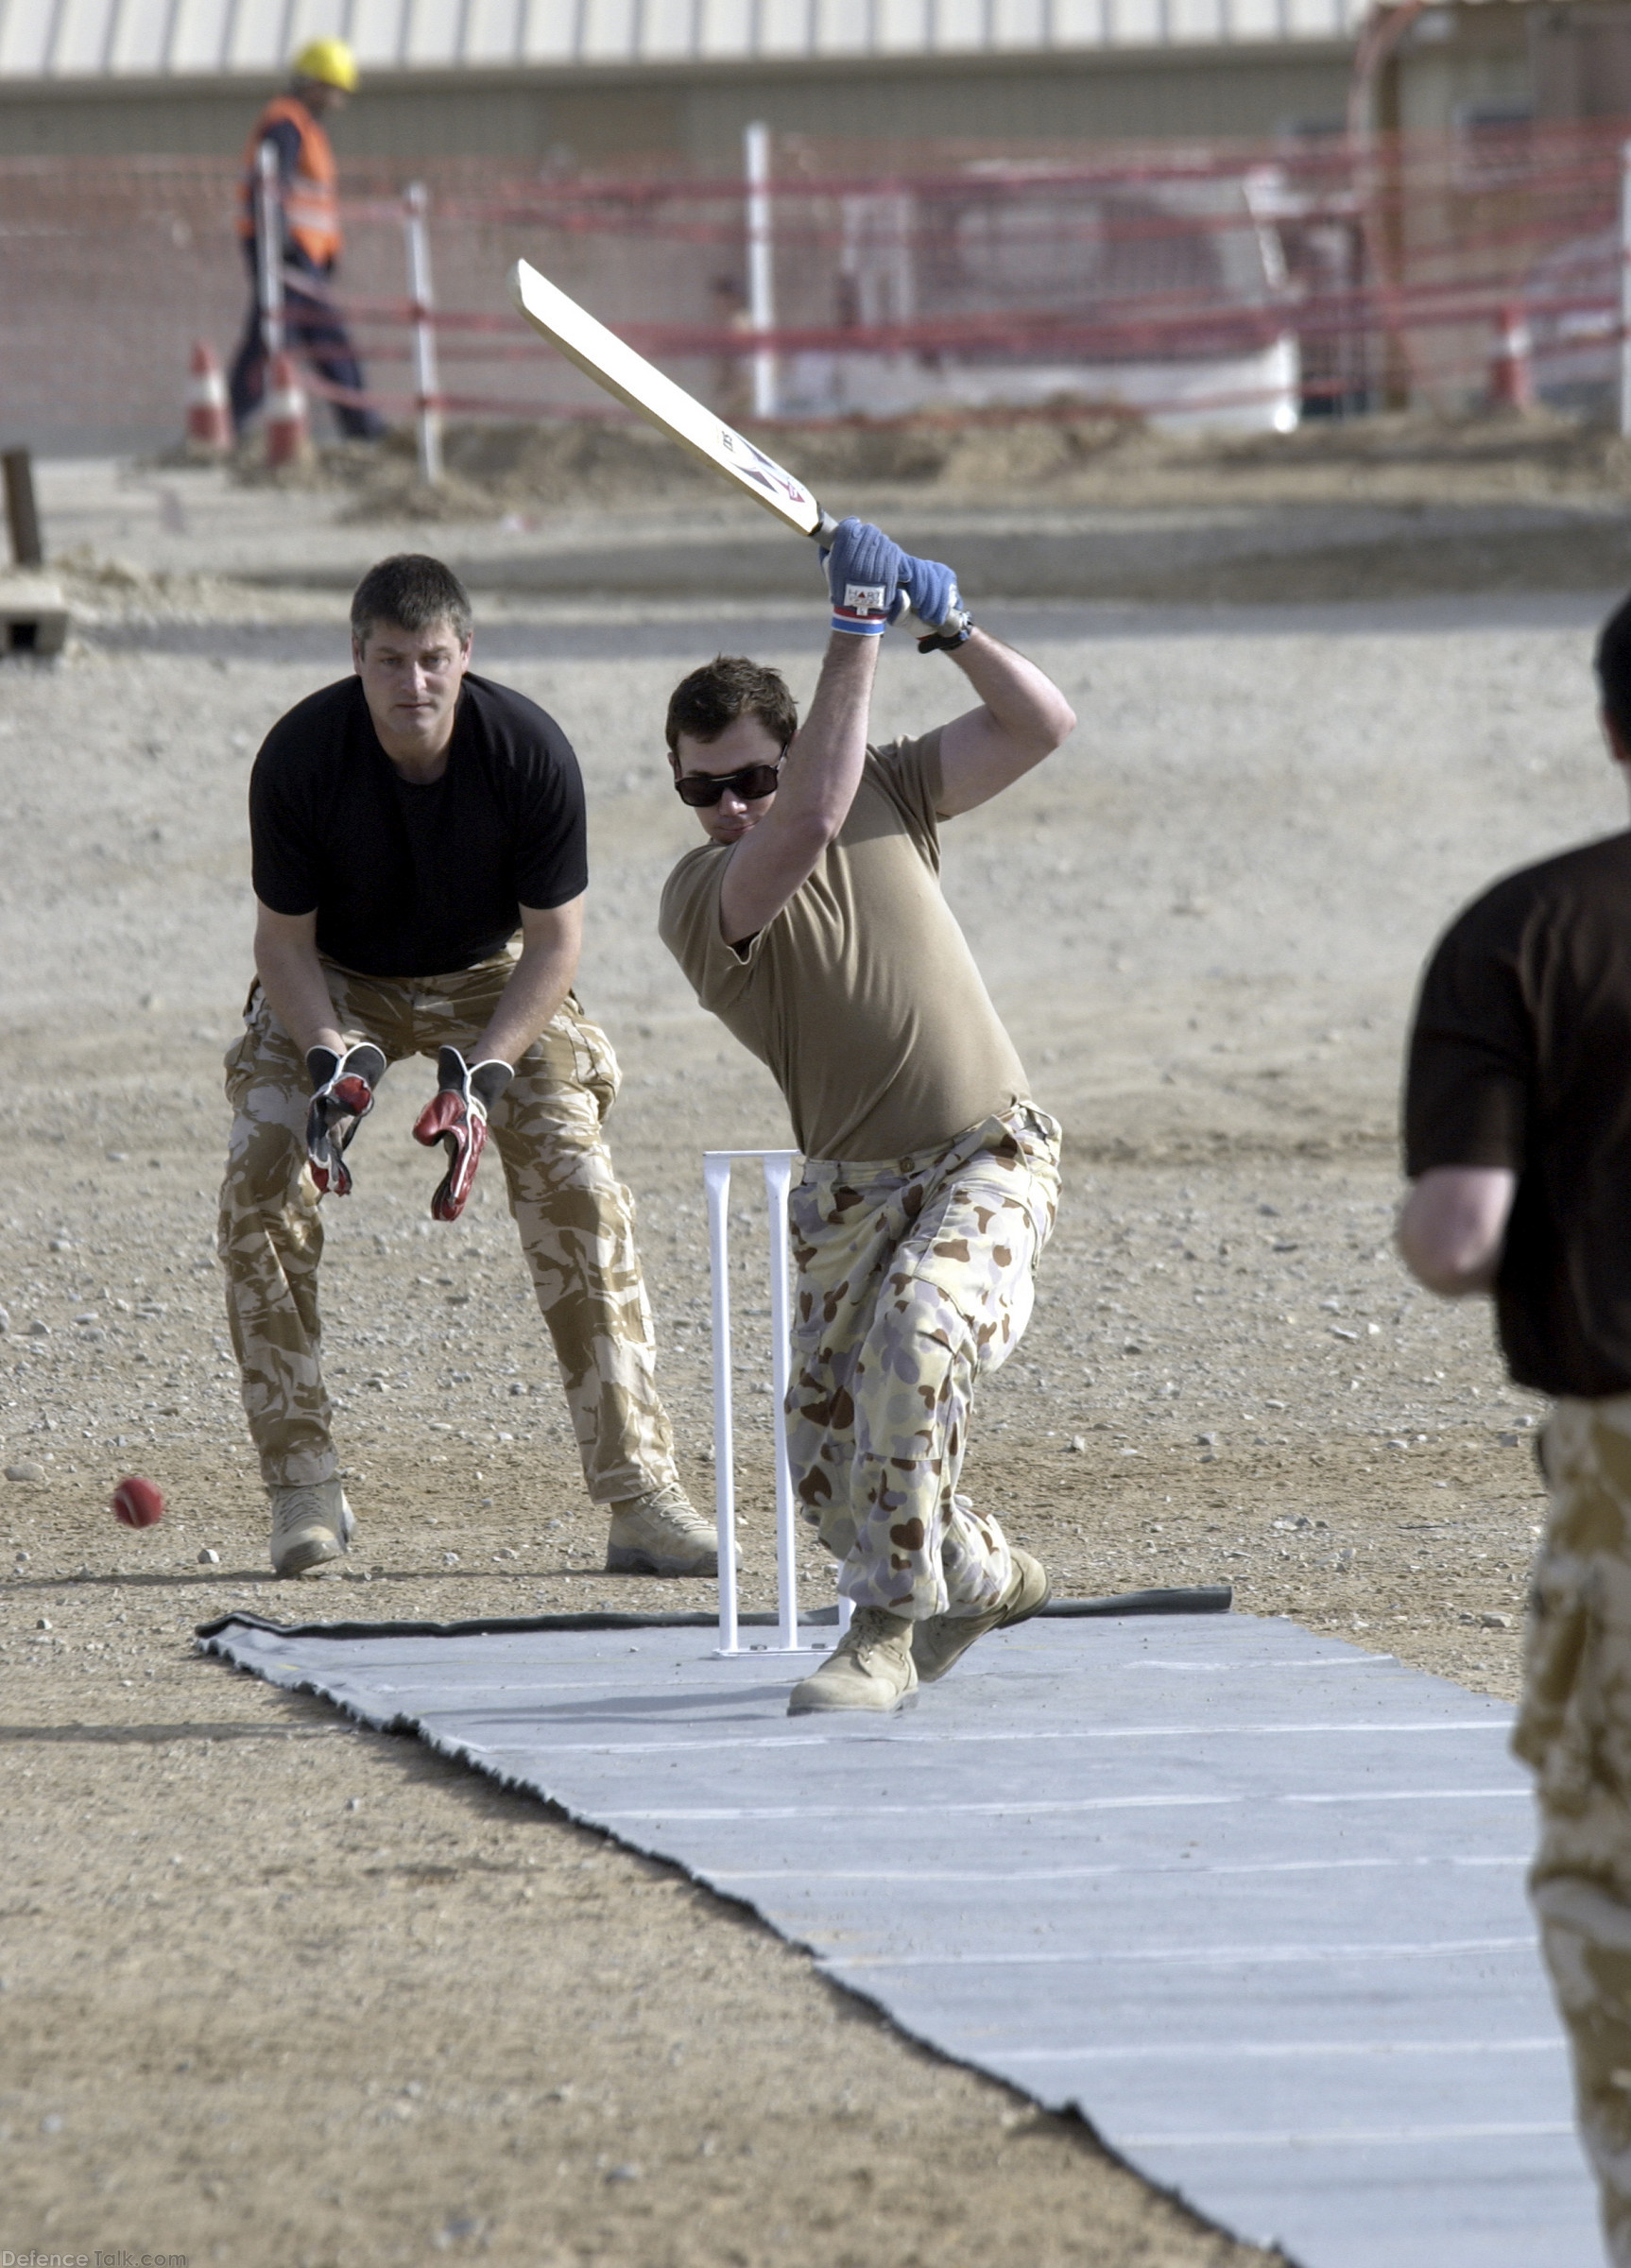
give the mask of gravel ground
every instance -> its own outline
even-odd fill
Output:
[[[8,1866],[0,2060],[0,2245],[150,2250],[237,2262],[415,2261],[445,2253],[533,2263],[999,2262],[1220,2268],[1261,2257],[1202,2227],[1104,2156],[1085,2125],[1033,2115],[1006,2090],[919,2053],[736,1910],[401,1741],[369,1735],[194,1657],[192,1626],[238,1604],[276,1616],[438,1617],[708,1600],[708,1587],[607,1578],[495,1177],[454,1228],[424,1217],[435,1172],[405,1137],[430,1072],[399,1071],[356,1150],[357,1194],[331,1221],[327,1334],[360,1546],[343,1575],[272,1584],[212,1258],[223,1120],[218,1067],[248,982],[247,763],[271,719],[344,663],[332,599],[111,597],[61,665],[10,664],[0,678],[9,857],[0,932],[10,1194],[0,1221],[0,1455],[30,1477],[2,1482]],[[1483,1692],[1516,1692],[1520,1603],[1540,1505],[1529,1443],[1539,1405],[1503,1384],[1484,1308],[1448,1309],[1409,1286],[1389,1249],[1398,1056],[1418,961],[1454,905],[1496,869],[1623,821],[1594,732],[1586,656],[1606,598],[1557,596],[1272,609],[991,608],[988,618],[1059,676],[1084,722],[1045,772],[948,833],[948,885],[1046,1101],[1067,1123],[1067,1200],[1029,1339],[986,1398],[969,1478],[1070,1592],[1229,1580],[1241,1608],[1338,1631]],[[706,1283],[698,1150],[784,1138],[774,1091],[694,1005],[651,936],[656,886],[692,823],[663,789],[657,728],[667,685],[700,654],[748,646],[810,684],[819,633],[806,610],[510,603],[484,613],[487,665],[562,716],[587,766],[597,884],[581,990],[625,1058],[614,1148],[634,1188],[687,1481],[708,1495]],[[767,1343],[744,1345],[747,1600],[769,1603]],[[906,651],[885,663],[884,733],[947,713],[953,676]],[[132,1537],[104,1508],[122,1471],[148,1472],[170,1498],[163,1525]],[[760,1210],[743,1190],[740,1297],[761,1335]]]

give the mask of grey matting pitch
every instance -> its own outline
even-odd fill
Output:
[[[318,1692],[369,1725],[396,1726],[745,1901],[913,2036],[1056,2108],[1075,2105],[1118,2154],[1233,2233],[1283,2247],[1304,2268],[1587,2268],[1601,2260],[1593,2193],[1573,2136],[1567,2061],[1522,1889],[1532,1826],[1527,1778],[1507,1756],[1507,1708],[1282,1620],[1213,1616],[1034,1623],[985,1640],[947,1680],[892,1720],[787,1719],[785,1691],[812,1663],[759,1652],[722,1661],[703,1630],[291,1636],[236,1618],[201,1638],[204,1646],[277,1685]]]

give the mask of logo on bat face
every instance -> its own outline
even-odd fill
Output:
[[[796,506],[814,507],[814,498],[806,489],[754,445],[727,426],[721,425],[719,435],[722,453],[735,461],[744,477],[754,481],[769,492],[779,494]]]

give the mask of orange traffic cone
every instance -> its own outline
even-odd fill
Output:
[[[217,456],[231,453],[232,435],[227,389],[218,361],[208,342],[198,341],[193,345],[186,398],[186,438],[189,449],[201,455]]]
[[[1489,396],[1492,406],[1522,410],[1533,409],[1536,400],[1532,361],[1532,339],[1525,308],[1521,303],[1504,304],[1497,314],[1489,371]]]
[[[267,466],[278,468],[297,461],[307,449],[308,434],[306,400],[292,357],[284,352],[271,356],[265,424]]]

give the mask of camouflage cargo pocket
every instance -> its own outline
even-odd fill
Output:
[[[227,1050],[223,1058],[223,1068],[227,1075],[227,1091],[232,1096],[234,1076],[242,1073],[255,1052],[257,1026],[264,996],[258,976],[250,984],[241,1015],[242,1030]]]
[[[604,1031],[585,1017],[574,995],[569,995],[559,1019],[568,1025],[572,1037],[576,1082],[592,1095],[603,1122],[616,1101],[621,1083],[621,1071],[614,1052]]]
[[[1594,1681],[1587,1664],[1594,1641],[1587,1598],[1589,1571],[1571,1555],[1544,1553],[1534,1572],[1526,1625],[1523,1697],[1512,1736],[1513,1752],[1535,1770],[1544,1800],[1561,1809],[1579,1809],[1587,1800],[1590,1790],[1592,1738],[1587,1697]]]
[[[1563,1404],[1547,1428],[1542,1462],[1553,1494],[1546,1539],[1535,1569],[1525,1639],[1524,1695],[1513,1735],[1513,1750],[1537,1771],[1542,1801],[1555,1810],[1579,1811],[1599,1791],[1631,1803],[1631,1552],[1626,1549],[1631,1482],[1631,1440],[1588,1404]]]

